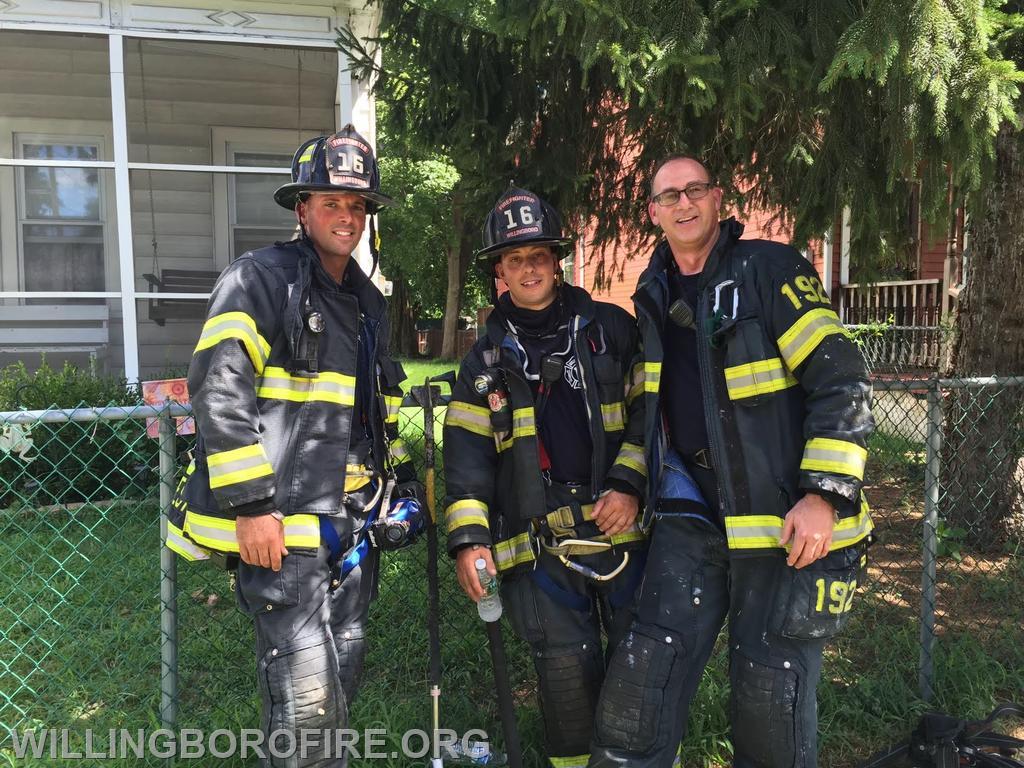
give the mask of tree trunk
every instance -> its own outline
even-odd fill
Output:
[[[455,192],[452,205],[452,222],[454,235],[449,247],[447,272],[448,280],[445,309],[442,328],[443,332],[441,358],[455,360],[459,357],[458,338],[458,322],[461,310],[461,302],[468,266],[472,260],[473,242],[473,228],[467,226],[464,198],[461,194]]]
[[[961,295],[951,359],[951,375],[959,377],[1024,375],[1024,249],[1024,135],[1005,125],[997,137],[995,178],[984,194],[982,209],[971,217],[966,283]],[[1006,386],[952,390],[944,402],[946,431],[944,437],[941,510],[950,526],[963,528],[966,539],[985,548],[1002,543],[1008,536],[1018,538],[1024,535],[1024,387]]]
[[[391,330],[390,348],[392,352],[404,357],[415,357],[418,352],[416,341],[415,324],[415,313],[412,301],[411,292],[405,279],[400,275],[395,275],[392,279],[393,291],[388,300],[389,319]]]

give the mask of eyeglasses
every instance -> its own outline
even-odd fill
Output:
[[[715,185],[711,182],[696,182],[688,185],[682,190],[672,188],[663,191],[657,194],[652,196],[652,200],[660,206],[665,207],[675,205],[680,200],[680,196],[684,193],[690,201],[696,201],[706,197]]]

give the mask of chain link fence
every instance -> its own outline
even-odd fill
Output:
[[[0,765],[66,765],[60,754],[82,755],[77,764],[153,765],[153,756],[110,759],[112,729],[187,729],[242,731],[259,725],[251,622],[235,608],[231,573],[175,560],[160,544],[161,514],[193,438],[175,434],[172,418],[186,409],[139,407],[0,413]],[[903,732],[927,701],[964,716],[982,714],[995,698],[1020,696],[1024,686],[1024,623],[1021,491],[1024,449],[1024,378],[957,381],[888,379],[875,381],[876,432],[872,439],[866,484],[877,527],[868,578],[848,630],[828,649],[820,696],[822,765],[849,766]],[[381,766],[425,765],[401,756],[400,735],[411,729],[430,729],[426,548],[423,542],[382,559],[380,594],[372,609],[365,681],[351,712],[352,728],[387,730]],[[442,537],[440,623],[442,648],[441,725],[461,733],[476,727],[501,737],[485,633],[472,605],[460,592]],[[707,670],[683,750],[687,765],[720,765],[727,760],[726,665],[720,652]],[[529,653],[504,627],[526,766],[543,766],[540,720]],[[423,473],[425,411],[408,400],[399,425]],[[38,759],[14,757],[27,732],[57,738]],[[438,450],[437,510],[441,513],[444,470]],[[222,758],[217,766],[253,765],[239,758]],[[439,438],[445,408],[432,414]]]

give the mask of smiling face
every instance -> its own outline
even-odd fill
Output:
[[[298,217],[322,260],[348,259],[357,246],[363,234],[367,212],[366,200],[358,195],[350,193],[330,193],[311,193],[306,200],[299,203],[296,209]]]
[[[543,309],[553,302],[557,294],[556,276],[557,260],[552,247],[544,245],[527,245],[503,251],[499,260],[495,265],[495,274],[508,285],[513,305],[521,308],[533,310]]]
[[[707,257],[717,238],[722,192],[720,187],[712,187],[708,194],[697,200],[691,200],[684,194],[680,194],[678,201],[673,205],[663,206],[651,200],[647,208],[652,222],[663,230],[675,257]],[[652,184],[652,197],[668,190],[684,190],[689,184],[710,182],[708,171],[698,162],[687,157],[669,162],[658,171]]]

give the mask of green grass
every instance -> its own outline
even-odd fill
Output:
[[[458,363],[452,361],[404,358],[399,360],[406,374],[406,380],[401,384],[403,392],[408,392],[412,386],[422,386],[426,376],[433,377],[450,370],[458,371]]]
[[[48,759],[14,763],[8,731],[68,727],[80,735],[88,728],[158,728],[160,699],[159,551],[156,501],[126,499],[112,504],[88,505],[72,510],[0,510],[0,765],[57,765]],[[896,592],[881,583],[862,595],[848,630],[829,649],[819,693],[821,766],[849,768],[889,742],[906,737],[926,705],[917,697],[918,617],[917,592]],[[940,597],[949,608],[959,600],[960,611],[943,619],[936,645],[936,707],[965,718],[984,715],[996,700],[1024,697],[1024,602],[1018,599],[1024,580],[1024,559],[1016,552],[991,567],[947,571],[940,562]],[[178,568],[179,674],[178,727],[239,730],[259,724],[251,622],[236,609],[228,575],[205,564],[180,563]],[[389,753],[405,730],[430,728],[425,542],[383,558],[380,595],[370,613],[370,650],[363,687],[352,711],[351,728],[387,728]],[[442,725],[463,732],[474,727],[500,734],[484,630],[473,608],[457,586],[450,560],[441,554]],[[727,661],[721,647],[709,664],[691,710],[689,733],[683,748],[686,766],[720,766],[729,764]],[[535,684],[528,650],[504,627],[527,766],[543,766],[540,716],[532,693]],[[919,445],[880,437],[878,457],[890,477],[919,476]],[[401,427],[415,457],[422,454],[422,413],[403,408]],[[102,763],[119,767],[152,764],[128,759]],[[912,584],[919,575],[894,571],[888,575]],[[397,768],[413,761],[384,759],[373,764]],[[241,768],[241,759],[216,764]]]

